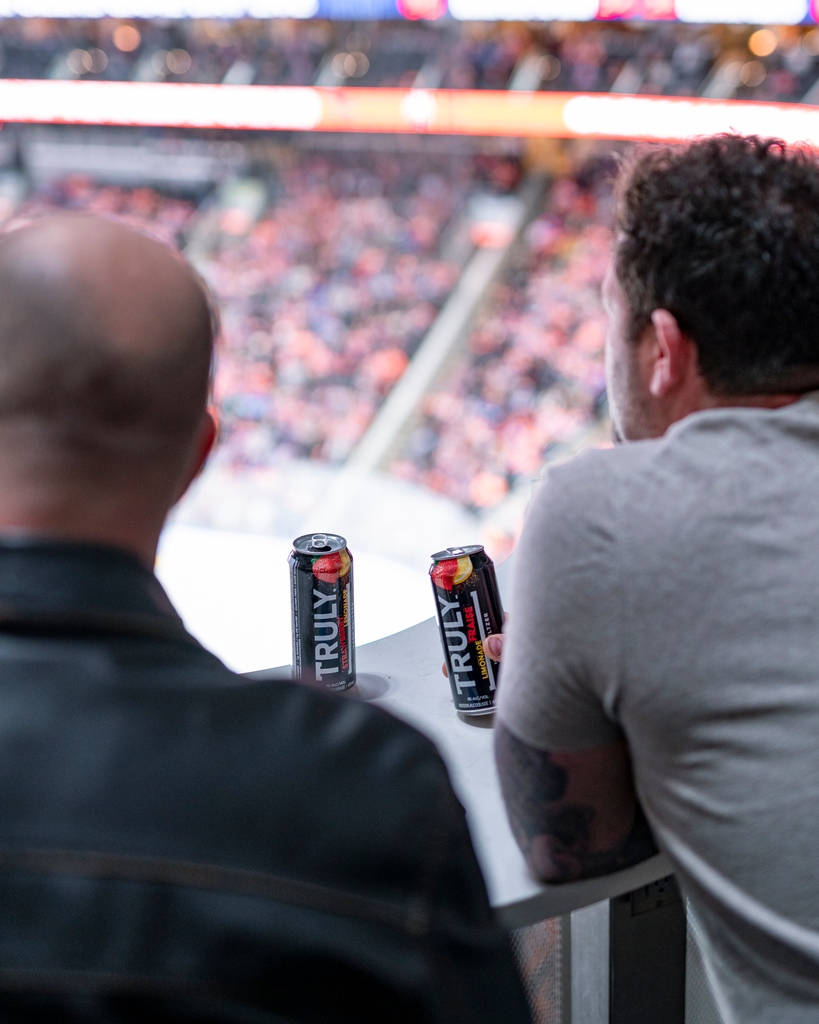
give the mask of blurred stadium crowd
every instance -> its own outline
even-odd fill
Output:
[[[516,184],[520,168],[507,157],[435,162],[420,156],[329,157],[303,154],[277,174],[267,207],[253,224],[241,224],[225,213],[199,265],[218,299],[223,324],[214,391],[223,432],[217,463],[230,469],[263,468],[293,457],[341,464],[361,437],[456,284],[463,264],[445,253],[447,239],[474,189],[508,189]],[[601,357],[604,329],[598,293],[610,240],[610,167],[595,162],[578,175],[552,181],[537,215],[516,247],[506,277],[496,287],[471,334],[463,356],[425,403],[424,415],[392,469],[398,476],[443,493],[471,509],[491,509],[517,484],[532,478],[552,448],[581,436],[597,419],[603,395]],[[196,200],[163,194],[149,187],[125,188],[72,177],[35,190],[14,214],[17,221],[58,209],[81,210],[117,217],[182,248],[200,213]]]
[[[215,292],[223,321],[215,386],[222,436],[217,462],[228,472],[269,468],[297,458],[340,466],[360,440],[457,284],[471,250],[455,243],[474,195],[514,193],[523,174],[518,159],[503,156],[402,154],[363,148],[320,154],[295,148],[275,166],[264,158],[253,172],[264,193],[257,210],[223,209],[213,225],[215,189],[172,195],[147,187],[121,187],[74,175],[35,186],[11,217],[33,218],[53,209],[82,209],[122,219],[190,252]],[[0,77],[69,79],[587,91],[819,102],[819,28],[627,23],[572,24],[339,22],[0,18]],[[611,243],[611,165],[592,158],[576,174],[554,175],[455,361],[424,399],[420,418],[391,461],[392,474],[438,492],[475,511],[489,512],[523,490],[547,458],[604,435],[605,397],[602,370],[604,320],[598,295]],[[30,178],[20,146],[9,150],[21,178]],[[9,201],[3,190],[0,216]]]
[[[457,280],[460,267],[441,255],[441,238],[472,184],[469,165],[452,177],[424,161],[381,156],[367,162],[320,158],[304,159],[280,174],[279,194],[265,214],[240,241],[222,232],[202,268],[219,300],[224,326],[216,388],[224,434],[219,459],[235,466],[265,466],[275,457],[310,457],[340,464],[361,436],[386,395],[402,372]]]
[[[294,457],[341,465],[359,441],[456,285],[466,257],[450,242],[475,191],[513,192],[521,175],[511,159],[355,153],[320,156],[295,155],[267,177],[267,202],[246,221],[227,210],[195,257],[220,302],[223,331],[214,391],[223,430],[218,462],[229,470],[264,468]],[[439,24],[189,20],[165,21],[1,19],[0,76],[303,85],[347,85],[588,91],[819,101],[819,29],[619,23],[595,24]],[[598,296],[611,242],[611,166],[593,160],[577,174],[554,178],[472,328],[461,356],[425,398],[421,417],[389,467],[398,477],[445,494],[471,510],[491,510],[532,479],[548,456],[589,438],[604,416],[602,353],[605,326]],[[55,208],[83,209],[124,219],[182,247],[192,240],[203,209],[196,200],[72,177],[35,190],[16,213],[27,218]]]
[[[524,24],[366,23],[325,22],[185,20],[168,22],[10,18],[0,20],[0,77],[200,82],[291,85],[474,88],[616,92],[800,101],[808,97],[819,79],[819,29],[806,27],[758,29],[746,26],[700,26],[668,23]]]
[[[232,468],[269,466],[275,460],[304,457],[340,464],[361,436],[388,392],[399,377],[457,281],[462,265],[442,254],[442,240],[474,187],[514,186],[519,168],[503,160],[445,161],[438,167],[427,158],[382,156],[366,158],[303,157],[277,174],[268,207],[253,225],[239,223],[226,212],[199,266],[218,299],[223,327],[215,385],[222,435],[217,461]],[[195,200],[163,194],[152,188],[100,185],[77,175],[37,189],[15,212],[11,224],[63,208],[116,217],[180,248],[190,236],[199,211]]]
[[[570,445],[591,433],[603,413],[605,393],[602,362],[606,324],[599,293],[611,249],[613,212],[612,181],[614,168],[606,162],[591,162],[576,175],[555,179],[546,193],[541,213],[531,222],[513,252],[506,278],[497,284],[469,338],[464,355],[426,401],[422,419],[391,468],[397,475],[445,494],[468,507],[484,510],[500,503],[516,485],[528,486],[550,454],[561,445]]]
[[[166,244],[180,248],[184,230],[197,209],[197,203],[191,199],[161,194],[152,187],[123,188],[112,185],[100,185],[83,176],[72,176],[35,191],[16,210],[6,226],[10,228],[19,222],[62,210],[82,211],[123,221],[136,229],[149,233]]]

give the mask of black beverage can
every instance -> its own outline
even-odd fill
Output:
[[[344,691],[352,687],[356,682],[355,661],[353,587],[353,559],[342,536],[326,533],[313,533],[295,539],[290,557],[293,666],[294,675],[312,675],[329,690]]]
[[[470,716],[493,713],[495,709],[498,667],[484,651],[484,641],[489,634],[502,632],[503,612],[493,563],[480,544],[461,547],[451,547],[432,555],[430,573],[436,604],[436,612],[455,709]]]

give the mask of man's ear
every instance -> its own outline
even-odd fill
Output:
[[[208,407],[204,412],[196,438],[193,458],[176,500],[180,500],[191,484],[201,473],[214,446],[218,439],[219,429],[217,415],[215,409]]]
[[[197,462],[192,479],[196,478],[202,471],[218,439],[219,433],[219,426],[218,415],[214,407],[208,406],[205,410],[197,441]]]
[[[675,317],[666,309],[657,309],[652,313],[651,322],[656,341],[653,363],[649,377],[649,390],[655,398],[664,398],[686,384],[692,371],[696,373],[698,365],[696,348],[690,340],[682,331]]]

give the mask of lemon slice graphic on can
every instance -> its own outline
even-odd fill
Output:
[[[472,575],[473,569],[472,561],[469,556],[462,556],[443,559],[434,563],[430,571],[431,577],[435,585],[447,590],[451,590],[453,586],[464,582]]]
[[[473,567],[471,559],[468,555],[457,558],[457,569],[453,579],[453,584],[457,585],[467,580],[473,572]]]

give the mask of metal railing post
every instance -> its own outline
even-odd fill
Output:
[[[610,900],[609,943],[609,1015],[607,1024],[685,1024],[686,952],[686,921],[684,904],[673,875]]]
[[[567,940],[569,974],[566,1024],[609,1024],[610,904],[607,900],[575,911],[567,916]]]

